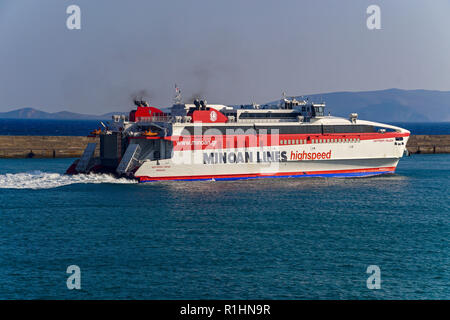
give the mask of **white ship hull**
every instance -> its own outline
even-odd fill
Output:
[[[395,137],[384,138],[381,134],[379,139],[363,140],[355,139],[351,142],[343,142],[331,143],[321,139],[322,143],[311,143],[295,145],[275,146],[259,148],[213,149],[206,148],[198,150],[175,151],[171,159],[144,162],[135,173],[135,177],[142,182],[161,180],[228,180],[275,177],[304,177],[311,176],[330,177],[334,176],[343,177],[368,176],[381,174],[394,173],[399,160],[403,155],[408,137],[403,137],[402,142],[397,143]]]

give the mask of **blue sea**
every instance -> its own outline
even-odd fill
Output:
[[[0,119],[0,135],[24,135],[47,136],[86,136],[92,131],[101,127],[100,120],[70,120],[36,119]]]
[[[0,119],[0,135],[33,135],[56,136],[85,136],[95,129],[100,128],[101,126],[100,120],[54,120],[32,119]],[[450,122],[429,123],[416,123],[404,122],[400,123],[391,123],[390,124],[406,128],[416,135],[439,135],[450,134]],[[104,120],[102,121],[105,123],[108,121]]]
[[[406,157],[401,160],[396,174],[369,178],[322,178],[268,179],[241,181],[160,182],[141,184],[104,175],[65,176],[61,175],[74,159],[0,159],[0,299],[322,299],[450,299],[450,155],[435,154]],[[67,290],[67,268],[75,264],[81,269],[81,290]],[[380,267],[381,288],[372,290],[366,287],[368,265]]]

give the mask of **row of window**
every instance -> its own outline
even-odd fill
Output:
[[[238,134],[236,135],[251,134],[341,134],[364,133],[371,133],[375,132],[375,128],[373,126],[363,125],[300,125],[288,125],[278,126],[258,124],[256,127],[248,126],[235,126],[231,125],[217,126],[208,126],[204,125],[195,127],[196,126],[186,126],[181,133],[183,135],[189,135],[200,134],[201,129],[201,134],[212,135],[222,134],[225,135],[231,135]],[[285,113],[285,115],[290,115],[289,113]],[[197,127],[197,131],[193,129]]]
[[[245,112],[240,114],[239,118],[241,119],[254,118],[295,118],[300,115],[302,114],[298,113],[279,113],[275,112],[261,113],[252,113]]]
[[[360,142],[360,138],[336,138],[332,139],[312,139],[311,142],[312,144],[321,143],[358,143]],[[305,139],[283,139],[285,140],[280,140],[280,144],[282,145],[301,144],[307,144],[307,140]]]

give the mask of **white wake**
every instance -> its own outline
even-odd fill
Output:
[[[45,189],[54,188],[74,184],[98,184],[102,183],[123,184],[132,184],[137,183],[137,181],[124,178],[117,178],[111,175],[105,174],[89,174],[67,175],[56,173],[52,173],[37,171],[30,171],[30,172],[10,174],[10,173],[0,175],[0,188],[21,189]]]

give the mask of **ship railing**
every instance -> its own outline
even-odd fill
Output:
[[[152,116],[150,117],[139,117],[136,121],[136,122],[145,123],[160,122],[175,123],[180,122],[184,123],[188,123],[192,122],[192,117],[190,116]]]
[[[140,117],[135,121],[138,122],[150,123],[153,122],[172,122],[173,117],[171,116],[151,116],[149,117]]]
[[[281,119],[273,118],[265,118],[267,119],[261,118],[254,118],[250,119],[238,119],[237,122],[244,123],[267,123],[290,122],[299,122],[299,120],[294,118]]]

